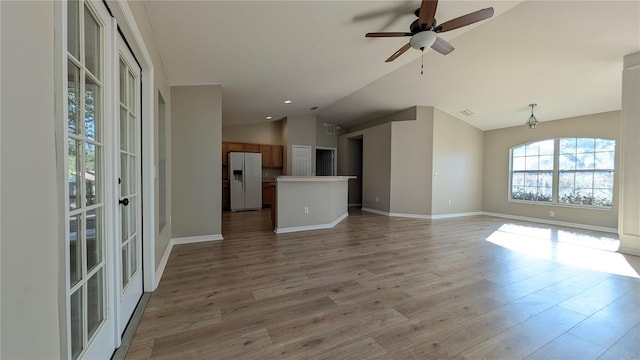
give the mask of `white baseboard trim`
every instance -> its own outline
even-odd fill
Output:
[[[360,203],[350,203],[349,202],[348,207],[360,207],[363,205]]]
[[[452,218],[463,217],[474,216],[483,215],[484,213],[480,211],[476,212],[473,212],[455,213],[432,215],[431,214],[431,219],[443,219]]]
[[[216,234],[210,235],[188,237],[176,238],[171,239],[167,247],[164,252],[161,260],[156,269],[155,284],[155,288],[157,288],[162,276],[171,253],[174,245],[178,245],[211,241],[223,240],[223,236],[220,234]]]
[[[170,241],[175,245],[188,244],[195,243],[211,241],[216,241],[223,240],[223,236],[220,234],[213,234],[211,235],[196,236],[188,237],[174,238]]]
[[[392,212],[388,213],[388,216],[395,217],[409,218],[422,219],[430,219],[433,217],[430,215],[419,214],[403,213],[397,213]]]
[[[346,212],[332,222],[327,224],[323,224],[303,226],[295,227],[281,228],[277,228],[273,231],[278,234],[295,232],[315,230],[324,229],[329,229],[334,227],[348,216],[348,212]]]
[[[382,211],[380,210],[363,207],[360,209],[363,211],[372,213],[386,216],[390,216],[390,213],[388,212]]]
[[[625,254],[637,256],[640,256],[640,250],[632,248],[627,247],[623,247],[621,246],[618,250],[618,252]]]
[[[518,220],[540,223],[551,225],[571,227],[574,228],[613,233],[617,234],[619,229],[613,228],[583,224],[560,221],[529,217],[506,214],[487,212],[482,212],[482,214],[489,216]]]

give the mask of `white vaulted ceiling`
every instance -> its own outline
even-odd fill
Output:
[[[365,38],[364,33],[376,31],[407,31],[415,16],[405,10],[419,8],[420,1],[326,1],[146,1],[145,6],[153,27],[156,41],[171,85],[221,84],[223,88],[223,125],[265,122],[266,115],[277,119],[287,116],[315,112],[321,120],[346,127],[415,105],[434,106],[483,130],[523,124],[529,113],[528,103],[537,102],[536,116],[543,121],[620,109],[622,57],[640,50],[640,1],[440,1],[436,15],[439,23],[491,5],[496,10],[494,18],[440,35],[457,49],[447,57],[428,50],[424,55],[424,75],[420,75],[420,52],[412,49],[392,63],[384,63],[385,59],[407,42],[408,38]],[[467,118],[459,112],[468,108],[476,114]],[[286,99],[294,100],[292,104],[283,104]]]

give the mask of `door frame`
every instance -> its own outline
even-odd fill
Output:
[[[337,171],[337,148],[333,147],[328,147],[316,146],[315,148],[316,152],[318,150],[327,150],[331,151],[333,158],[332,162],[333,164],[333,172],[334,176],[338,174]],[[318,160],[316,155],[316,164],[315,164],[317,167],[317,162]]]

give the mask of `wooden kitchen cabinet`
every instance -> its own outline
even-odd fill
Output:
[[[229,184],[228,181],[223,181],[222,184],[222,210],[230,210]]]
[[[275,183],[271,182],[263,182],[262,185],[262,207],[273,207],[275,194]]]
[[[247,143],[243,144],[244,150],[244,152],[256,153],[260,153],[260,144],[256,144]]]
[[[265,145],[261,144],[260,147],[260,152],[262,155],[262,167],[266,167],[269,168],[273,167],[272,162],[273,164],[272,155],[273,151],[273,146],[271,145]]]
[[[276,168],[282,168],[283,166],[283,146],[281,145],[272,145],[272,158],[271,167]]]

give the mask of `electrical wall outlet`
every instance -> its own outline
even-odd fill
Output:
[[[448,204],[449,206],[452,205],[452,201],[450,200],[448,200]]]
[[[550,218],[551,217],[555,217],[555,211],[551,210],[549,213]]]
[[[309,213],[309,207],[304,207],[304,213],[307,214]]]
[[[379,197],[376,197],[375,200],[376,203],[380,202],[379,201]]]

